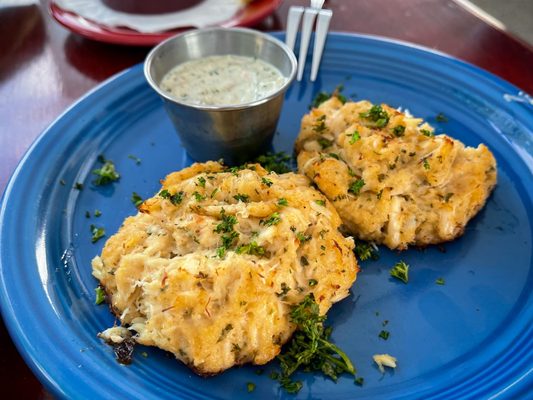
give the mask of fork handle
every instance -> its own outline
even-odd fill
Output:
[[[298,60],[298,64],[297,81],[301,81],[305,67],[305,63],[307,55],[313,24],[315,20],[319,10],[308,8],[306,8],[304,13],[301,40],[299,56]]]

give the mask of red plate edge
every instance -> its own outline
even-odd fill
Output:
[[[73,32],[90,39],[108,43],[135,46],[153,46],[173,35],[188,29],[182,28],[159,33],[141,33],[128,28],[112,27],[106,27],[94,21],[89,20],[69,11],[64,10],[57,5],[54,1],[50,1],[48,10],[51,16],[58,22],[66,28]],[[246,27],[253,26],[264,18],[273,13],[281,4],[283,0],[256,0],[246,6],[236,15],[231,19],[220,24],[220,26],[227,27],[232,27],[239,26]]]

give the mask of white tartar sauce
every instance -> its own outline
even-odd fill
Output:
[[[276,67],[269,63],[256,58],[233,55],[224,55],[222,56],[211,56],[189,61],[178,65],[169,71],[163,78],[160,85],[162,89],[181,102],[193,105],[220,106],[236,105],[248,103],[264,98],[273,93],[286,83],[287,79]]]

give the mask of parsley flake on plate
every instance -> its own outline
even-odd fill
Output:
[[[439,112],[435,118],[437,122],[441,122],[445,123],[448,122],[448,118],[441,112],[440,113]]]
[[[135,192],[133,192],[131,196],[131,201],[136,208],[138,208],[143,202],[143,200],[139,194]]]
[[[384,340],[388,340],[389,336],[390,336],[390,332],[385,330],[383,330],[379,333],[378,337]]]
[[[379,259],[379,254],[378,247],[374,243],[357,240],[355,242],[354,252],[359,260],[364,261],[370,259],[376,260]]]
[[[298,326],[289,344],[285,347],[285,351],[277,357],[280,363],[281,371],[272,373],[271,378],[277,380],[288,393],[297,393],[303,386],[302,382],[292,380],[290,376],[299,369],[306,371],[320,371],[325,375],[336,381],[341,373],[346,373],[355,376],[355,368],[346,354],[338,347],[329,341],[332,329],[324,327],[326,316],[320,315],[318,306],[312,294],[306,296],[302,302],[293,308],[290,314],[291,321]]]
[[[114,163],[110,160],[106,160],[103,156],[98,156],[98,161],[104,164],[101,167],[92,171],[93,174],[97,176],[93,182],[97,186],[102,186],[118,180],[120,177],[119,173],[116,171]]]
[[[95,288],[95,304],[98,305],[104,302],[105,300],[105,293],[103,289],[99,286]]]
[[[141,164],[141,160],[140,158],[130,154],[129,156],[128,154],[128,158],[133,160],[136,164],[136,165],[140,165]]]
[[[408,277],[409,265],[404,262],[405,261],[401,261],[397,263],[396,263],[392,269],[390,271],[390,276],[391,276],[400,280],[404,282],[404,283],[408,283]]]
[[[92,235],[91,241],[92,243],[96,243],[99,239],[105,236],[105,229],[102,227],[98,227],[94,225],[91,224],[90,227],[90,231]]]

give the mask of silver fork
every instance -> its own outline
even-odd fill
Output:
[[[332,10],[322,10],[323,5],[325,0],[311,0],[310,7],[302,7],[292,6],[289,10],[287,25],[286,44],[293,50],[298,29],[303,15],[300,49],[298,60],[297,80],[301,81],[303,75],[313,24],[318,15],[313,55],[310,80],[315,82],[317,75],[322,55],[332,14]]]

